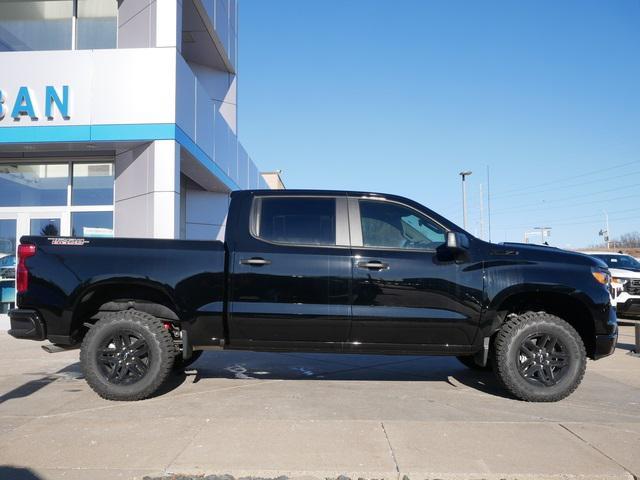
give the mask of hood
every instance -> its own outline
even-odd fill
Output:
[[[495,253],[509,255],[517,255],[520,259],[543,262],[547,261],[552,262],[565,263],[575,265],[582,265],[589,267],[608,269],[608,267],[604,261],[579,252],[565,250],[549,246],[530,244],[506,242],[494,245]]]
[[[623,278],[640,278],[640,271],[634,270],[623,269],[613,268],[609,268],[612,277]]]

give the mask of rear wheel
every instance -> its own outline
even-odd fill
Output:
[[[560,318],[545,312],[527,312],[507,320],[495,338],[494,370],[498,379],[508,391],[518,398],[527,401],[549,402],[561,400],[571,394],[581,382],[586,368],[586,351],[581,337],[573,327]]]
[[[94,391],[103,398],[113,400],[139,400],[149,397],[163,384],[170,372],[174,362],[175,349],[172,338],[160,320],[148,314],[132,310],[110,313],[97,322],[89,331],[83,341],[80,354],[81,367],[88,383]]]

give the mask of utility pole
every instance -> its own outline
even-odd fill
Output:
[[[491,211],[490,190],[490,174],[489,165],[487,165],[487,196],[488,218],[488,241],[491,242]]]
[[[466,177],[471,175],[473,173],[470,171],[463,171],[459,173],[462,179],[462,184],[463,206],[463,228],[467,231],[467,215],[466,194],[466,183],[465,181]]]
[[[483,199],[483,191],[482,184],[479,185],[480,191],[480,238],[484,240],[484,220]]]
[[[608,249],[610,249],[610,240],[611,236],[610,235],[608,214],[606,210],[602,210],[605,216],[605,228],[604,230],[600,230],[599,235],[603,237]]]

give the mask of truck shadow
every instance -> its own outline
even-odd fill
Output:
[[[500,397],[511,398],[500,386],[492,372],[472,370],[462,365],[455,357],[439,356],[362,355],[313,353],[279,353],[232,351],[223,352],[206,352],[192,365],[172,378],[158,394],[166,393],[178,387],[190,376],[194,383],[203,380],[217,378],[245,380],[340,381],[399,381],[422,382],[443,382],[457,388],[469,388]]]
[[[0,405],[7,401],[29,397],[53,382],[60,380],[74,380],[83,378],[81,372],[79,363],[75,362],[54,373],[36,372],[29,374],[37,377],[1,395],[0,396]],[[0,475],[0,479],[5,478]]]
[[[0,479],[15,480],[39,480],[42,478],[34,473],[28,468],[17,467],[4,465],[0,465]]]

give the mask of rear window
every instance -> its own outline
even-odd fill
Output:
[[[293,197],[286,198],[268,197],[258,198],[258,205],[255,233],[258,238],[279,243],[313,245],[336,245],[336,202],[334,198],[323,198]]]

